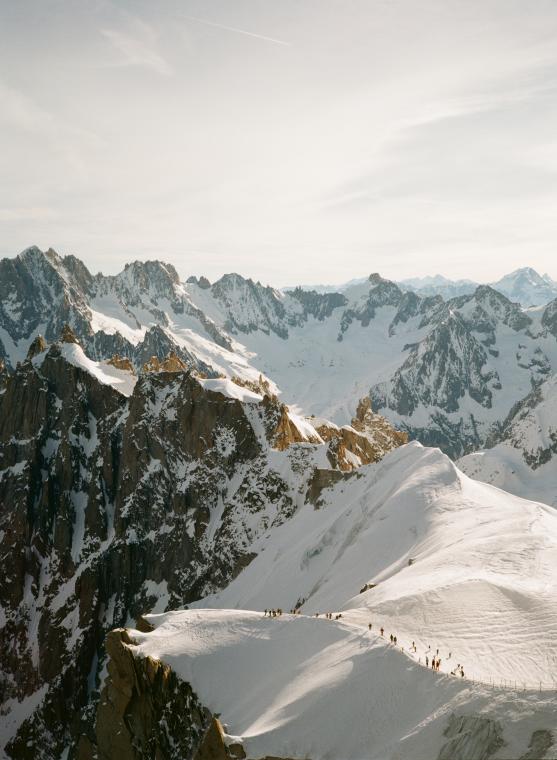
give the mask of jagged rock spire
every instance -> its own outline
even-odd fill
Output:
[[[133,365],[131,361],[128,357],[122,357],[118,354],[116,354],[110,358],[107,363],[117,368],[118,369],[128,371],[135,375]]]
[[[80,343],[78,339],[70,326],[67,323],[63,326],[60,338],[60,342],[70,343],[74,343],[80,346]]]
[[[28,351],[27,356],[27,360],[30,360],[47,349],[48,344],[42,335],[37,335],[30,345]]]
[[[144,373],[157,372],[181,372],[187,370],[187,366],[175,352],[170,352],[164,361],[161,362],[156,356],[151,356],[149,360],[143,365],[142,372]]]

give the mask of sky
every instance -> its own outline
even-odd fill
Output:
[[[31,244],[80,257],[93,272],[116,273],[130,260],[159,259],[173,263],[182,276],[205,274],[211,281],[230,270],[279,286],[301,283],[338,283],[377,271],[390,279],[436,274],[487,282],[523,265],[557,276],[557,3],[551,0],[136,0],[127,3],[98,0],[0,0],[0,256],[13,256]]]

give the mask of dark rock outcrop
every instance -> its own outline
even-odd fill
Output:
[[[202,705],[190,686],[177,678],[169,666],[158,660],[134,657],[128,645],[133,643],[125,629],[118,629],[109,633],[106,640],[106,649],[108,656],[108,676],[100,697],[96,719],[94,740],[82,736],[77,753],[77,760],[135,760],[157,758],[161,760],[186,760],[193,757],[210,723],[210,714]]]
[[[444,734],[449,739],[440,750],[437,760],[488,760],[504,745],[502,727],[496,720],[481,716],[458,716],[451,714],[449,724]]]

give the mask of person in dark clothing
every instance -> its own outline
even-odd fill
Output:
[[[395,645],[397,644],[397,638],[395,635],[393,640]]]
[[[380,632],[381,636],[385,635],[384,634],[384,629],[385,628],[381,627]]]
[[[372,628],[372,624],[370,622],[368,625],[368,629],[370,632]]]
[[[390,642],[393,643],[393,634],[390,634]]]

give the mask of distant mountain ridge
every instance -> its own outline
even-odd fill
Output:
[[[340,292],[319,293],[298,288],[286,293],[230,272],[215,282],[193,277],[182,283],[174,267],[159,261],[132,262],[115,276],[92,275],[78,258],[29,248],[14,259],[0,260],[0,357],[10,369],[24,359],[31,343],[40,333],[49,341],[56,340],[66,322],[72,327],[89,357],[99,362],[117,355],[130,361],[137,371],[153,356],[162,361],[171,351],[187,366],[209,377],[225,376],[256,384],[262,378],[274,393],[282,391],[285,401],[298,404],[304,413],[326,417],[341,425],[350,422],[360,398],[366,396],[392,423],[426,445],[439,446],[454,458],[484,447],[493,432],[500,428],[513,406],[557,369],[557,300],[531,311],[487,285],[478,286],[474,292],[447,299],[406,290],[376,273]]]
[[[544,305],[557,298],[557,282],[547,274],[540,275],[537,271],[530,267],[524,267],[513,271],[496,281],[487,284],[511,300],[519,303],[524,307]],[[472,294],[482,283],[468,279],[452,280],[438,274],[433,276],[415,277],[395,281],[402,290],[409,290],[424,296],[440,295],[445,299]],[[314,291],[321,293],[343,292],[354,285],[361,285],[367,278],[358,278],[339,285],[316,285],[298,286],[305,290]],[[294,291],[295,285],[282,289],[286,292]]]

